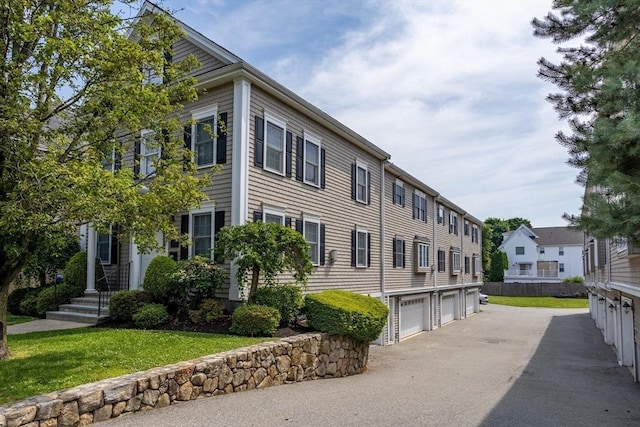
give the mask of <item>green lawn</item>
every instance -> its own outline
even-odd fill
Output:
[[[495,304],[522,307],[535,307],[558,308],[588,308],[588,299],[584,298],[566,298],[544,297],[520,297],[498,296],[491,295],[489,298],[489,302]]]
[[[118,329],[83,328],[49,332],[40,332],[8,336],[8,342],[11,353],[9,360],[0,361],[0,404],[100,380],[174,363],[267,341],[274,338],[251,338],[226,335],[165,331],[153,331]]]
[[[29,322],[30,321],[35,320],[37,319],[29,316],[24,316],[14,315],[10,313],[7,313],[7,325],[13,325],[21,323]]]

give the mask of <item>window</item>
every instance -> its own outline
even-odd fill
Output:
[[[276,223],[284,226],[285,221],[285,217],[284,210],[273,208],[264,207],[262,220],[266,223]]]
[[[355,231],[355,267],[369,267],[369,234],[367,230],[358,228]]]
[[[417,270],[427,270],[429,267],[429,244],[422,242],[417,242],[416,246],[417,248]]]
[[[285,151],[285,136],[286,124],[283,122],[272,117],[265,115],[265,131],[266,141],[264,155],[265,156],[264,163],[266,169],[279,174],[284,174],[284,167],[285,161],[284,157]]]
[[[461,270],[461,254],[459,250],[452,250],[450,254],[451,254],[451,272],[452,274],[456,274],[460,272]]]
[[[564,255],[564,249],[563,247],[559,247],[559,255],[562,256]]]
[[[469,233],[470,225],[468,221],[464,221],[464,234],[465,236],[469,236]]]
[[[311,185],[320,186],[320,157],[321,149],[319,141],[314,140],[309,137],[305,137],[304,164],[304,182]]]
[[[304,218],[304,236],[309,246],[309,254],[313,265],[320,265],[320,222],[315,220],[311,220]]]
[[[525,247],[521,246],[517,246],[516,248],[515,246],[515,254],[518,255],[524,255],[525,253]]]
[[[565,264],[563,263],[559,263],[559,272],[565,272]]]
[[[456,213],[454,212],[450,212],[449,225],[449,233],[457,235],[458,233],[458,217]]]
[[[405,268],[405,242],[402,237],[396,236],[393,240],[392,244],[393,248],[393,268]]]
[[[404,206],[405,202],[404,200],[405,194],[403,184],[401,181],[397,180],[396,179],[396,183],[392,183],[392,196],[393,202],[394,204]]]
[[[208,166],[214,164],[215,154],[215,143],[216,121],[216,117],[215,114],[201,119],[195,124],[195,136],[193,149],[195,157],[196,163],[199,166]]]
[[[426,197],[423,193],[416,191],[413,196],[413,218],[423,221],[426,221]]]
[[[357,161],[355,171],[356,171],[355,178],[355,182],[356,192],[355,197],[356,201],[367,204],[369,202],[368,197],[368,189],[369,185],[368,178],[368,171],[367,166]]]
[[[475,276],[479,276],[480,275],[482,270],[481,259],[479,255],[475,254],[473,256],[474,274]]]
[[[541,246],[540,248],[539,246],[539,253],[541,254],[545,254],[545,247]]]
[[[470,274],[470,258],[467,256],[465,256],[464,259],[464,274]]]
[[[202,208],[190,212],[189,231],[192,244],[189,250],[189,257],[200,256],[211,258],[213,257],[214,229],[214,213],[212,205],[203,204]]]
[[[100,260],[101,264],[106,265],[111,264],[111,233],[106,234],[98,234],[97,239],[97,256]]]
[[[478,243],[479,241],[479,230],[477,226],[473,224],[472,229],[472,233],[471,235],[472,243]]]
[[[444,226],[444,208],[441,206],[438,207],[438,211],[437,220],[438,224],[443,224]]]
[[[438,267],[438,272],[442,272],[446,271],[446,262],[445,257],[446,255],[444,250],[438,250],[437,257],[438,257],[437,261]]]
[[[158,144],[154,139],[154,133],[150,131],[141,131],[140,152],[140,172],[143,177],[153,174],[156,170],[155,166],[160,154],[160,148]]]

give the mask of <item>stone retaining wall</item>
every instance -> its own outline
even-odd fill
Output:
[[[0,407],[0,427],[24,427],[77,426],[102,421],[130,413],[165,407],[174,403],[241,391],[309,380],[347,376],[362,373],[366,368],[370,344],[355,342],[348,338],[317,333],[309,333],[227,352],[203,357],[189,361],[123,376],[31,398]]]

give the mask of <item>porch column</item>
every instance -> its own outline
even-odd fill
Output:
[[[87,287],[84,294],[89,294],[96,293],[95,284],[95,273],[96,265],[95,265],[97,246],[97,236],[96,231],[91,222],[87,228]]]
[[[136,244],[134,239],[132,236],[130,247],[130,260],[132,261],[131,265],[130,274],[130,290],[136,290],[140,289],[141,281],[141,264],[141,257],[139,253],[137,244]]]

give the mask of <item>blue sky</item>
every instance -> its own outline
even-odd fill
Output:
[[[239,0],[163,0],[158,4],[195,29],[245,60],[390,153],[394,163],[426,183],[479,219],[522,217],[530,219],[534,226],[562,226],[562,213],[579,213],[583,188],[575,184],[576,170],[566,165],[567,153],[554,139],[555,132],[567,126],[559,120],[545,96],[557,88],[536,78],[538,57],[544,56],[557,61],[556,46],[532,36],[531,18],[541,17],[551,10],[551,0],[382,1],[286,0],[243,1]]]

